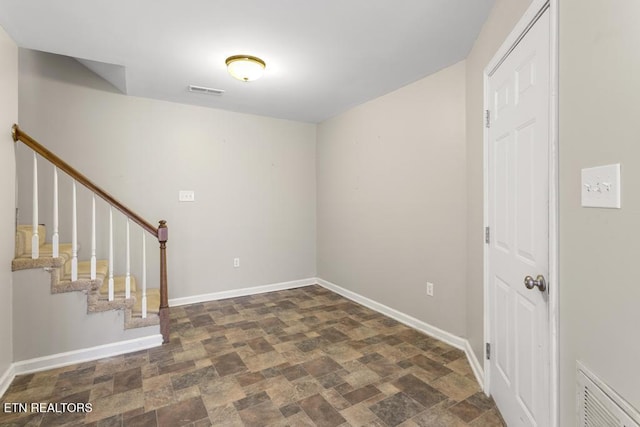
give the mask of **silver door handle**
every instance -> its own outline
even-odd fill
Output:
[[[533,289],[534,287],[538,287],[538,289],[542,292],[544,292],[547,288],[545,279],[542,275],[538,275],[536,279],[535,280],[530,276],[526,276],[524,279],[524,283],[528,290],[529,289]]]

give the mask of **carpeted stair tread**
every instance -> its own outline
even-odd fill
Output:
[[[39,247],[39,257],[46,258],[53,258],[53,244],[49,243],[45,243]],[[63,257],[69,259],[71,258],[72,250],[72,245],[69,243],[59,243],[59,257]],[[31,258],[31,250],[28,251],[16,256],[16,258]]]
[[[90,280],[91,272],[91,261],[78,261],[78,280]],[[96,265],[96,278],[98,279],[107,275],[108,271],[108,260],[97,260]],[[61,281],[68,282],[66,281],[71,281],[70,262],[65,263],[65,275]],[[70,267],[67,269],[67,265]]]
[[[106,275],[108,271],[108,260],[96,260],[96,273],[98,277],[101,274]],[[78,259],[78,275],[86,273],[90,275],[90,260],[82,260]],[[71,269],[72,263],[70,258],[64,265],[64,278],[70,277],[71,273]]]
[[[125,294],[125,276],[114,276],[114,297],[119,298],[124,298]],[[105,277],[101,286],[99,292],[100,299],[108,299],[108,279],[109,278]],[[135,295],[137,287],[136,285],[136,281],[134,276],[130,276],[131,288],[131,296]]]
[[[31,241],[33,233],[33,225],[18,225],[16,231],[16,257],[26,253],[31,254],[32,245]],[[39,225],[38,230],[39,246],[45,245],[46,233],[46,227],[43,225]]]
[[[159,289],[155,288],[147,288],[147,316],[159,314],[160,298],[160,294]],[[141,317],[142,311],[142,291],[140,290],[136,292],[136,301],[132,309],[132,313],[133,317]]]
[[[140,291],[136,292],[135,302],[130,311],[126,311],[125,322],[125,329],[139,328],[144,327],[159,325],[160,321],[159,311],[160,299],[159,289],[155,288],[151,289],[147,289],[147,317],[142,319],[142,292]]]
[[[59,243],[59,257],[64,257],[71,258],[72,250],[72,243]],[[53,257],[53,244],[49,243],[44,243],[46,244],[41,245],[39,249],[39,257]],[[28,255],[30,258],[30,251]]]
[[[50,244],[45,244],[40,247],[39,259],[31,259],[31,251],[16,256],[12,261],[12,271],[36,268],[45,268],[62,267],[71,257],[71,244],[59,244],[59,258],[53,258],[52,245]]]

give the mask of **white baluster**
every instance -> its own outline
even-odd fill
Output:
[[[146,231],[142,230],[142,300],[141,304],[142,312],[142,318],[147,318],[147,306],[146,283],[146,247],[145,232]]]
[[[52,252],[52,256],[55,258],[59,257],[59,241],[58,218],[58,174],[57,167],[54,166],[53,185],[53,223],[52,246],[53,244]]]
[[[76,183],[74,179],[72,189],[72,239],[71,280],[76,282],[78,279],[78,269],[77,246],[77,206],[76,187]]]
[[[109,269],[108,292],[108,297],[109,301],[114,301],[114,286],[113,271],[114,267],[113,256],[113,209],[114,208],[110,207],[109,214]]]
[[[33,154],[33,201],[32,206],[33,210],[32,215],[32,239],[31,243],[32,247],[32,259],[39,259],[39,245],[38,222],[38,177],[37,156],[35,152]]]
[[[130,267],[130,222],[127,217],[126,228],[126,265],[125,288],[125,298],[127,299],[131,298],[131,290]]]
[[[91,267],[90,276],[91,280],[96,280],[97,271],[96,248],[96,206],[95,193],[92,197],[92,218],[91,241],[91,259],[90,263]]]

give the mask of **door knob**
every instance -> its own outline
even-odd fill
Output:
[[[545,279],[542,275],[538,275],[536,279],[535,280],[530,276],[526,276],[524,279],[524,283],[528,290],[529,289],[533,289],[534,287],[538,287],[538,289],[542,292],[544,292],[547,288]]]

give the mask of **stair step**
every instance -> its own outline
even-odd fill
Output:
[[[32,249],[33,225],[18,225],[16,231],[16,256],[28,253],[30,256]],[[43,225],[39,225],[38,230],[39,246],[41,246],[45,243],[46,235],[46,227]]]
[[[114,297],[119,298],[124,298],[125,294],[125,276],[114,276]],[[106,276],[99,290],[99,295],[100,299],[108,299],[108,279]],[[131,275],[130,279],[131,285],[131,296],[135,295],[137,289],[135,277]]]
[[[78,260],[78,273],[80,278],[80,271],[90,273],[90,260],[86,260],[82,261]],[[70,254],[67,262],[64,265],[64,276],[66,277],[71,275],[72,262],[70,262],[71,258]],[[105,260],[97,260],[96,264],[96,268],[97,274],[100,274],[100,270],[99,265],[100,267],[102,262],[108,269],[108,262]],[[105,276],[108,272],[104,272]],[[78,246],[78,252],[80,249]]]
[[[71,260],[72,250],[72,243],[59,243],[59,257],[65,257]],[[41,245],[39,249],[39,257],[53,257],[53,244],[49,243],[44,243],[46,244]],[[30,251],[28,255],[30,258]]]
[[[46,243],[41,245],[39,249],[39,257],[44,258],[53,258],[53,245],[50,243]],[[71,259],[72,249],[72,245],[69,243],[59,243],[59,256],[67,259]],[[18,255],[16,255],[16,258],[26,258],[31,259],[31,251],[30,246],[28,251]]]
[[[91,261],[78,261],[78,280],[90,280],[91,272]],[[96,265],[96,278],[100,278],[106,276],[108,272],[108,260],[97,260]],[[70,262],[65,264],[65,273],[63,279],[60,281],[71,281],[71,273]]]
[[[55,268],[63,266],[71,257],[71,244],[59,244],[59,258],[52,258],[52,244],[44,244],[44,245],[40,247],[39,259],[32,259],[30,250],[15,257],[12,262],[12,271],[36,268]]]
[[[147,289],[147,315],[158,315],[159,311],[160,301],[160,294],[159,289],[155,288]],[[142,291],[140,290],[136,292],[136,301],[132,309],[132,313],[133,317],[141,317],[142,313]]]

